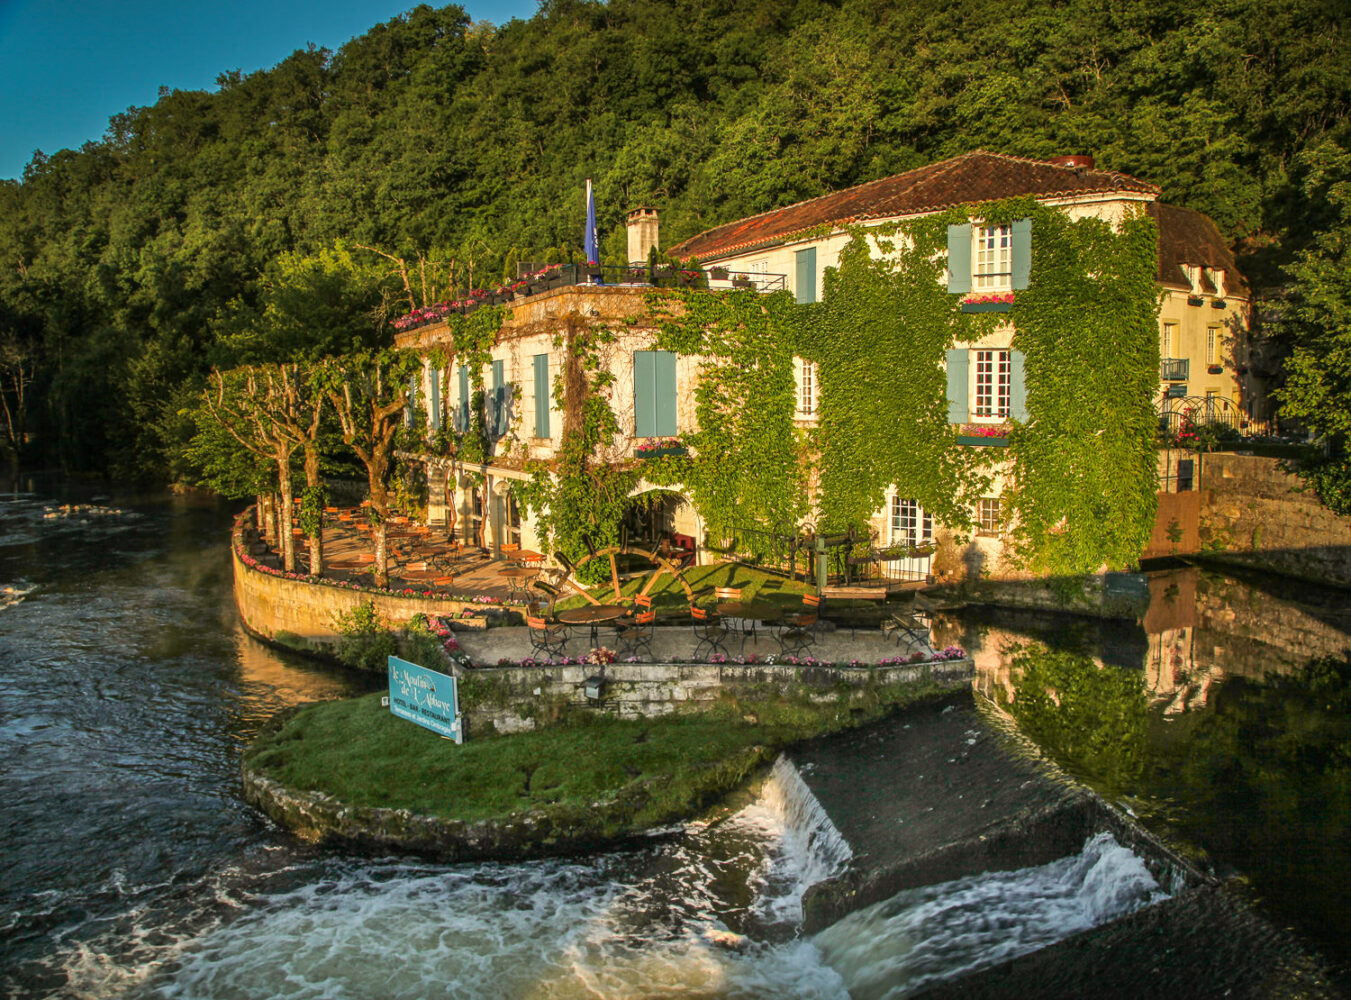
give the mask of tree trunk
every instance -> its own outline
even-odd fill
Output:
[[[265,537],[266,533],[266,502],[265,495],[260,494],[255,497],[255,529],[259,537]]]
[[[323,568],[323,534],[324,512],[321,505],[319,512],[319,523],[317,528],[309,537],[309,571],[311,576],[321,576]],[[321,486],[318,450],[311,445],[304,448],[304,465],[307,488],[313,490]]]
[[[274,508],[274,494],[268,493],[262,499],[262,534],[264,542],[270,547],[276,548]]]
[[[293,524],[293,497],[291,481],[290,458],[289,453],[285,459],[278,461],[279,482],[281,499],[279,517],[280,547],[284,571],[291,573],[295,572],[295,558]]]
[[[387,562],[387,525],[385,516],[381,515],[379,522],[374,526],[373,531],[375,551],[375,562],[374,566],[375,578],[375,586],[386,589],[389,585],[389,578]]]

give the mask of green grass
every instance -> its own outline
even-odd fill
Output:
[[[729,696],[706,712],[632,721],[578,711],[557,726],[518,735],[470,738],[461,747],[395,715],[381,705],[380,694],[306,707],[263,735],[245,753],[245,765],[293,789],[326,792],[353,806],[399,808],[446,819],[473,822],[537,810],[589,822],[608,837],[691,816],[711,800],[739,786],[787,744],[881,716],[895,706],[932,695],[936,687],[913,685],[871,688],[862,702],[818,705],[805,695],[790,699]]]

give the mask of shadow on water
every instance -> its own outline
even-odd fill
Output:
[[[936,641],[963,644],[976,660],[976,690],[1014,720],[1057,763],[1151,825],[1209,858],[1219,873],[1240,875],[1263,910],[1279,924],[1293,927],[1341,966],[1343,986],[1348,980],[1345,956],[1351,955],[1351,621],[1348,594],[1284,579],[1187,567],[1147,573],[1149,605],[1139,622],[1103,621],[1036,612],[971,609],[943,616],[935,630]]]

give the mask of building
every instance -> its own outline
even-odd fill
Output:
[[[801,304],[820,300],[826,277],[857,227],[902,223],[968,205],[1026,196],[1073,219],[1095,217],[1117,227],[1132,213],[1147,212],[1158,224],[1159,352],[1157,407],[1165,423],[1224,413],[1241,420],[1249,295],[1214,222],[1199,213],[1158,203],[1158,188],[1128,175],[1095,168],[1091,157],[1065,157],[1045,162],[979,151],[711,229],[670,248],[672,256],[699,258],[709,290],[749,287],[766,293],[786,289]],[[489,548],[506,543],[537,548],[540,534],[512,486],[530,480],[530,464],[557,460],[565,414],[555,389],[578,330],[609,329],[615,336],[596,348],[595,362],[614,377],[607,392],[619,433],[597,458],[611,464],[637,463],[641,449],[697,430],[694,396],[701,359],[655,349],[659,323],[648,314],[652,274],[631,268],[603,273],[575,269],[562,285],[515,296],[491,350],[473,366],[454,361],[446,372],[428,366],[422,390],[431,429],[466,430],[479,413],[491,442],[485,455],[427,455],[431,522],[453,521],[460,536]],[[1004,321],[978,341],[946,352],[948,419],[974,434],[996,436],[1006,422],[1024,417],[1023,361],[1012,325]],[[948,225],[946,287],[962,297],[963,310],[999,309],[1030,282],[1031,233],[1026,219],[986,226],[980,218]],[[870,523],[878,544],[922,549],[941,539],[942,526],[912,498],[891,490]],[[1005,468],[973,512],[977,530],[960,561],[971,571],[1005,568],[1001,536],[1008,525],[1000,494]],[[640,478],[634,494],[662,493],[653,526],[705,542],[703,521],[688,497]],[[796,424],[809,429],[817,417],[820,374],[812,363],[795,360]],[[643,207],[630,217],[630,259],[641,262],[657,239],[657,212]],[[401,332],[397,344],[429,351],[454,344],[449,323]],[[933,569],[931,555],[905,559],[901,572],[923,578]],[[482,385],[482,410],[474,407],[476,383]]]

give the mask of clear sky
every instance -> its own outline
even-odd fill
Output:
[[[351,38],[417,5],[417,0],[193,0],[0,0],[0,178],[19,178],[37,148],[48,154],[102,137],[113,114],[155,102],[160,88],[214,90],[217,75],[232,68],[248,72],[273,66],[308,43],[335,50]],[[513,17],[530,18],[538,8],[535,0],[465,0],[470,18],[501,24]]]

